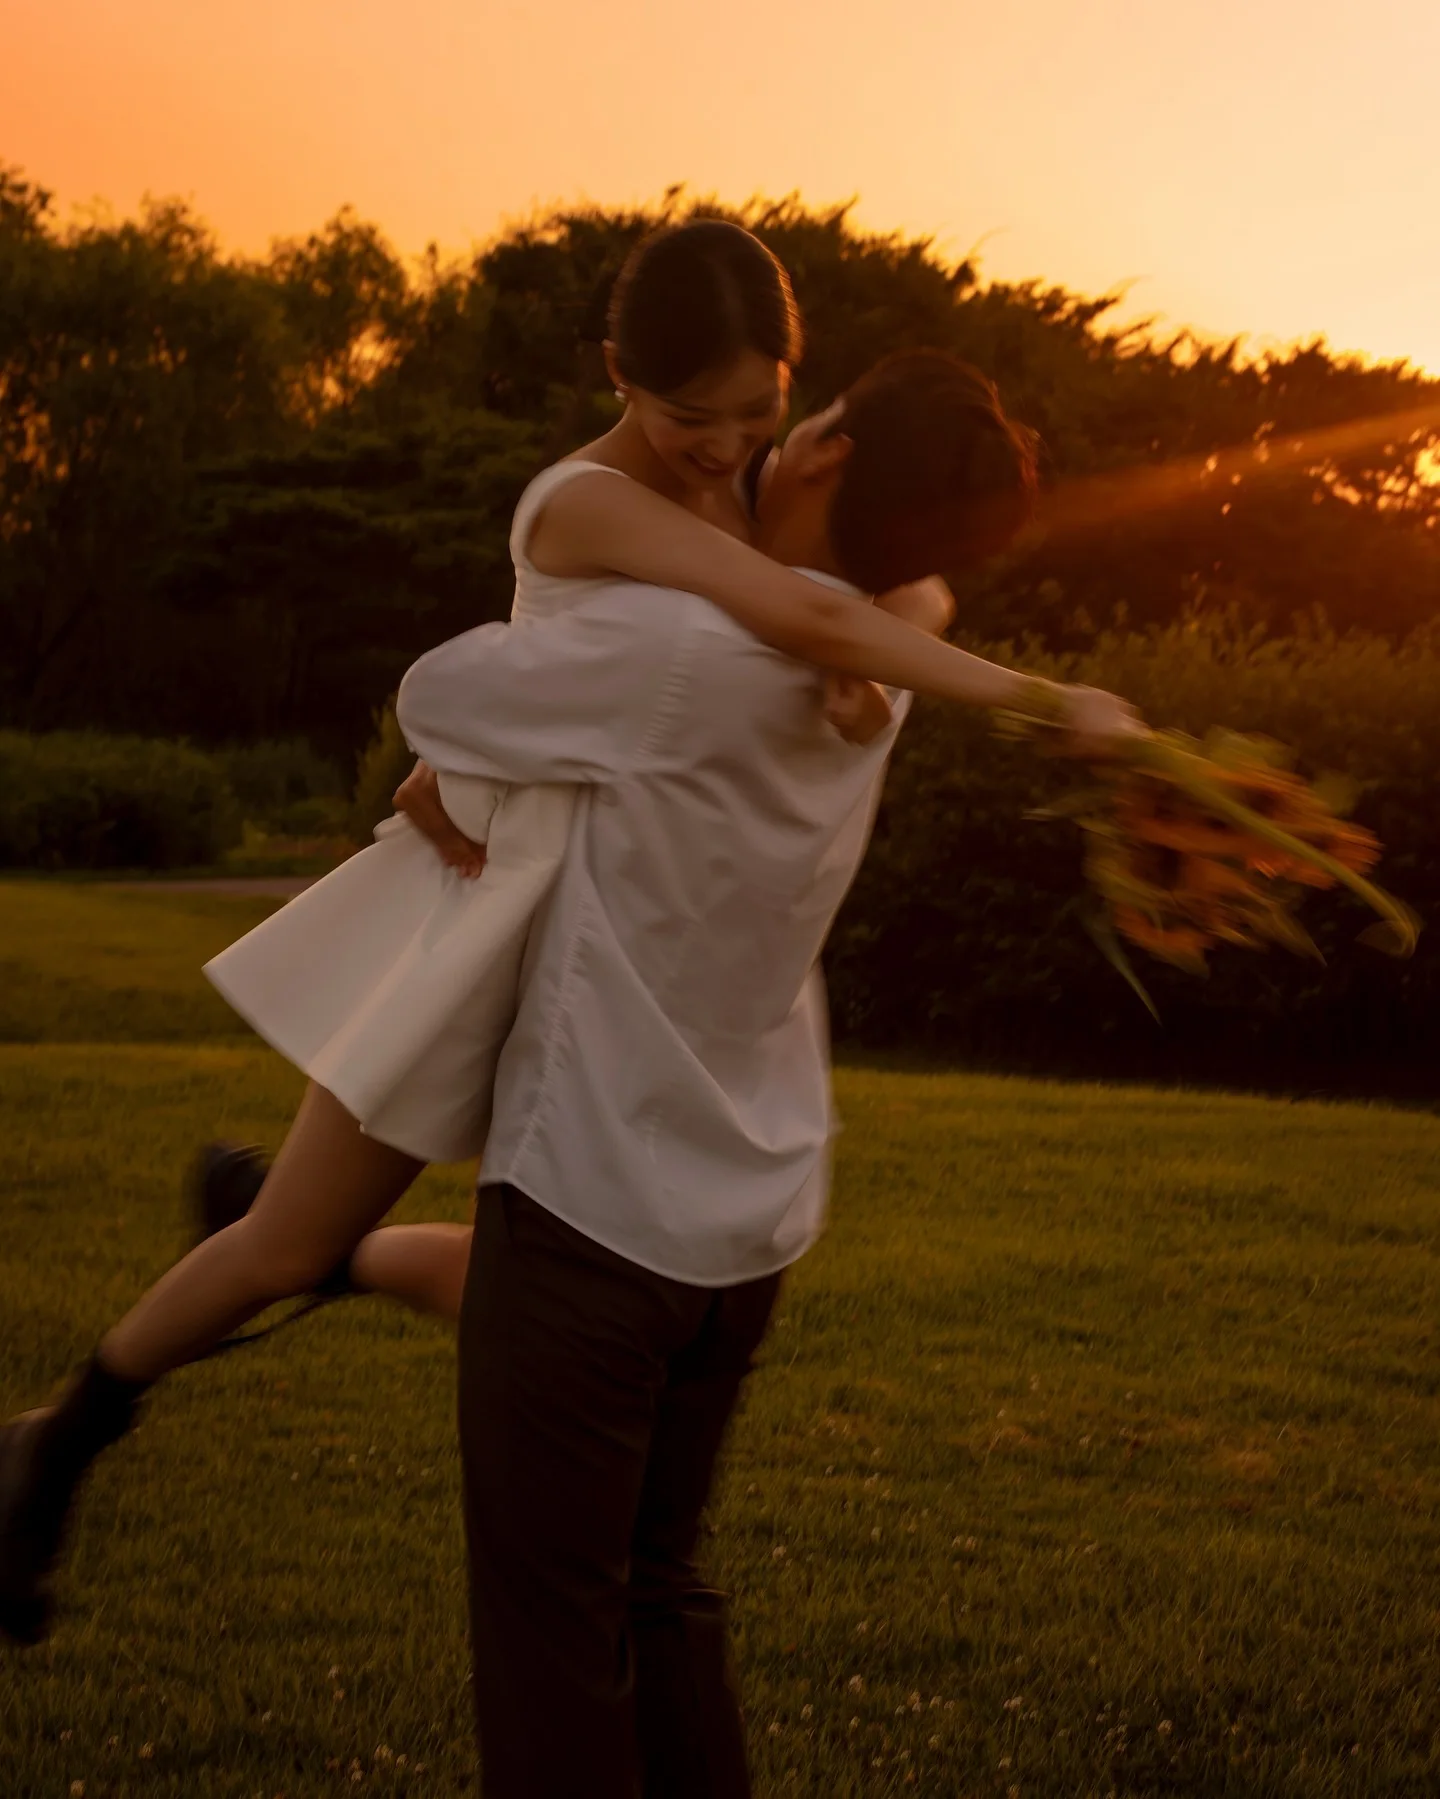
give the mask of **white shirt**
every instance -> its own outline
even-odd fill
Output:
[[[481,1182],[509,1182],[586,1235],[650,1271],[695,1285],[723,1287],[780,1270],[809,1248],[824,1222],[831,1127],[827,1018],[817,956],[867,846],[885,761],[909,701],[897,694],[893,724],[868,747],[849,745],[823,720],[816,671],[769,650],[708,602],[689,594],[618,581],[599,585],[566,613],[517,626],[485,625],[428,653],[404,677],[398,719],[410,746],[438,771],[523,783],[579,783],[580,791],[559,876],[536,918],[524,966],[518,1017],[500,1060]]]

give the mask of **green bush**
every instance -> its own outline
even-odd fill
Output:
[[[349,820],[351,837],[362,843],[368,840],[375,826],[393,813],[392,795],[414,766],[415,758],[400,732],[392,701],[374,715],[374,736],[361,756]]]
[[[35,735],[0,731],[0,866],[56,870],[123,868],[165,869],[211,863],[240,838],[240,810],[221,761],[184,743],[86,732]]]
[[[299,836],[315,834],[334,825],[338,808],[346,803],[345,784],[339,767],[322,757],[303,739],[271,740],[225,746],[214,752],[246,819],[270,833]]]
[[[1204,982],[1136,955],[1136,965],[1163,1013],[1158,1030],[1096,950],[1085,929],[1078,829],[1025,820],[1076,775],[992,736],[984,719],[923,701],[900,740],[870,855],[834,932],[827,962],[838,1034],[856,1043],[930,1050],[1030,1068],[1259,1080],[1344,1074],[1346,1083],[1433,1089],[1426,1064],[1440,1049],[1440,929],[1427,930],[1413,960],[1396,963],[1355,943],[1369,916],[1349,898],[1328,894],[1306,899],[1302,914],[1327,954],[1323,969],[1279,952],[1219,951]],[[1114,689],[1133,699],[1152,722],[1201,733],[1212,724],[1268,734],[1294,749],[1303,773],[1342,769],[1363,784],[1356,815],[1386,846],[1379,878],[1430,920],[1440,919],[1440,704],[1440,633],[1424,633],[1400,644],[1321,631],[1262,642],[1225,620],[1194,620],[1151,633],[1106,634],[1085,655],[1049,659],[1029,645],[978,646],[1000,660]]]
[[[304,739],[273,739],[225,746],[213,752],[224,769],[251,838],[273,839],[281,844],[343,838],[349,830],[351,804],[339,766],[323,757]]]

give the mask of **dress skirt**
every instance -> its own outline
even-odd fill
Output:
[[[204,966],[208,979],[262,1038],[347,1107],[368,1135],[427,1162],[478,1157],[488,1132],[496,1064],[516,1014],[519,974],[531,923],[558,873],[576,804],[573,786],[506,786],[477,779],[441,776],[441,796],[451,817],[468,836],[487,841],[487,865],[478,880],[467,880],[445,866],[431,844],[402,816],[382,824],[373,842]]]

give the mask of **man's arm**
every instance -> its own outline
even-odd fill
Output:
[[[605,782],[630,770],[643,759],[662,720],[677,706],[689,641],[688,610],[673,593],[631,585],[601,594],[552,619],[482,626],[438,647],[416,662],[404,677],[396,704],[402,735],[421,759],[439,772],[482,776],[514,783]]]

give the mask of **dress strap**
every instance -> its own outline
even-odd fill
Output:
[[[513,518],[509,544],[512,561],[517,572],[537,573],[528,557],[528,541],[539,514],[554,492],[568,481],[578,476],[598,471],[613,474],[622,479],[630,479],[621,471],[597,462],[573,458],[558,462],[543,470],[526,488],[517,505]]]

